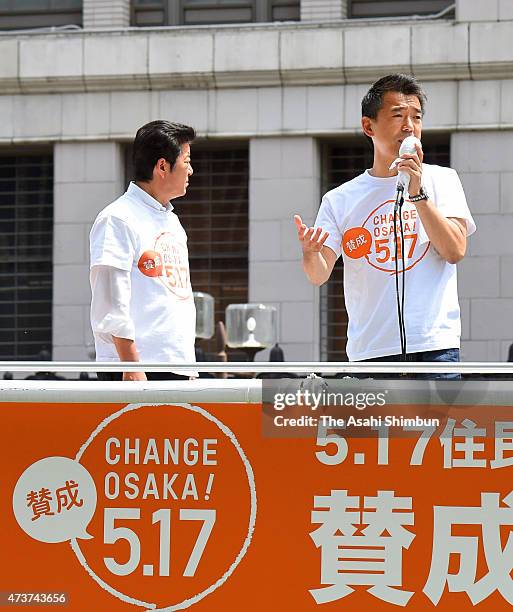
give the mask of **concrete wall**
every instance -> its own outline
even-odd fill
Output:
[[[454,134],[452,138],[453,165],[459,172],[479,230],[471,240],[468,255],[459,266],[459,288],[463,317],[463,357],[470,361],[500,361],[506,358],[509,345],[513,342],[513,226],[513,131],[498,132],[484,131],[479,133],[467,132]]]
[[[456,18],[460,21],[488,21],[509,20],[513,19],[513,3],[509,0],[489,0],[485,2],[482,0],[457,0],[456,5]]]
[[[83,28],[101,28],[128,27],[130,24],[130,0],[84,0],[83,5]]]
[[[212,91],[228,88],[247,88],[298,85],[304,86],[367,83],[379,76],[394,71],[413,72],[421,79],[429,81],[473,79],[510,78],[513,67],[513,20],[465,23],[429,21],[415,24],[404,22],[384,24],[348,21],[322,24],[270,24],[212,28],[135,29],[112,31],[81,31],[53,34],[3,35],[0,41],[0,87],[3,95],[22,93],[49,93],[136,90],[203,89]]]
[[[279,340],[287,360],[315,360],[319,358],[319,292],[306,279],[302,269],[302,255],[293,219],[294,214],[300,214],[307,224],[313,223],[318,208],[320,188],[320,162],[316,139],[283,137],[279,138],[255,138],[250,141],[250,245],[249,296],[250,302],[261,302],[274,305],[278,308]]]
[[[347,18],[347,0],[301,0],[300,5],[300,15],[301,21],[333,21]]]
[[[113,142],[57,143],[54,152],[55,175],[54,216],[54,285],[53,308],[53,360],[87,360],[93,347],[93,341],[89,318],[90,300],[89,269],[89,233],[94,219],[100,210],[120,195],[124,186],[124,164],[121,146]]]

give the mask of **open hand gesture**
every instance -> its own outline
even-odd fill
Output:
[[[311,252],[321,252],[325,242],[329,235],[329,232],[323,232],[323,228],[319,227],[316,229],[313,227],[308,228],[303,222],[301,216],[295,214],[294,219],[298,234],[298,239],[300,242],[304,253]]]

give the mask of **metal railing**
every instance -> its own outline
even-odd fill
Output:
[[[129,372],[144,371],[148,372],[194,370],[200,372],[241,374],[246,373],[277,373],[286,372],[307,375],[311,373],[336,374],[350,374],[403,373],[426,373],[495,374],[513,374],[513,363],[491,362],[347,362],[204,362],[173,364],[167,363],[119,362],[25,361],[0,361],[0,372],[30,372],[37,371],[60,372]]]

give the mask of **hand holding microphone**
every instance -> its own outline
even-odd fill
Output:
[[[422,175],[422,161],[423,157],[421,141],[416,137],[412,135],[405,138],[401,144],[399,151],[400,157],[393,162],[389,169],[391,170],[395,168],[399,170],[397,187],[412,195],[416,195],[420,192]]]
[[[406,269],[405,265],[406,253],[401,209],[404,201],[405,193],[415,195],[419,194],[421,187],[423,154],[420,140],[412,135],[407,137],[402,141],[399,151],[399,157],[392,164],[389,169],[398,168],[398,177],[394,210],[394,245],[395,279],[398,321],[402,356],[404,361],[407,351],[407,338],[404,314]],[[399,259],[401,259],[402,266],[401,283],[399,281]],[[399,257],[399,243],[401,247],[401,252],[404,256]]]

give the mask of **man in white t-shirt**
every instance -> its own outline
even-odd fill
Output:
[[[421,87],[411,76],[395,74],[386,76],[374,83],[362,101],[362,130],[372,140],[374,151],[373,167],[362,174],[327,193],[323,198],[314,228],[308,228],[297,214],[295,221],[303,253],[303,265],[306,275],[313,284],[320,285],[328,280],[338,257],[342,254],[344,263],[344,293],[349,322],[348,327],[347,355],[350,361],[370,360],[397,361],[403,359],[414,361],[458,361],[461,329],[455,264],[465,256],[467,236],[475,232],[475,224],[469,211],[460,181],[455,170],[424,164],[422,148],[417,145],[415,154],[403,154],[394,167],[402,141],[411,135],[421,138],[423,113],[426,99]],[[399,239],[394,236],[394,209],[398,170],[406,173],[410,179],[404,203],[395,224]],[[398,309],[404,281],[404,323],[407,355],[403,356]],[[404,249],[400,237],[400,221],[403,227]]]
[[[197,375],[196,371],[173,370],[173,364],[195,362],[195,309],[190,279],[186,234],[169,201],[185,195],[192,172],[190,144],[196,136],[193,128],[165,121],[154,121],[138,129],[133,146],[134,180],[123,195],[100,212],[90,232],[90,279],[92,292],[91,321],[98,361],[149,362],[170,363],[170,372],[124,372],[123,380],[187,379]],[[99,373],[99,378],[105,380],[122,379],[117,373]]]

